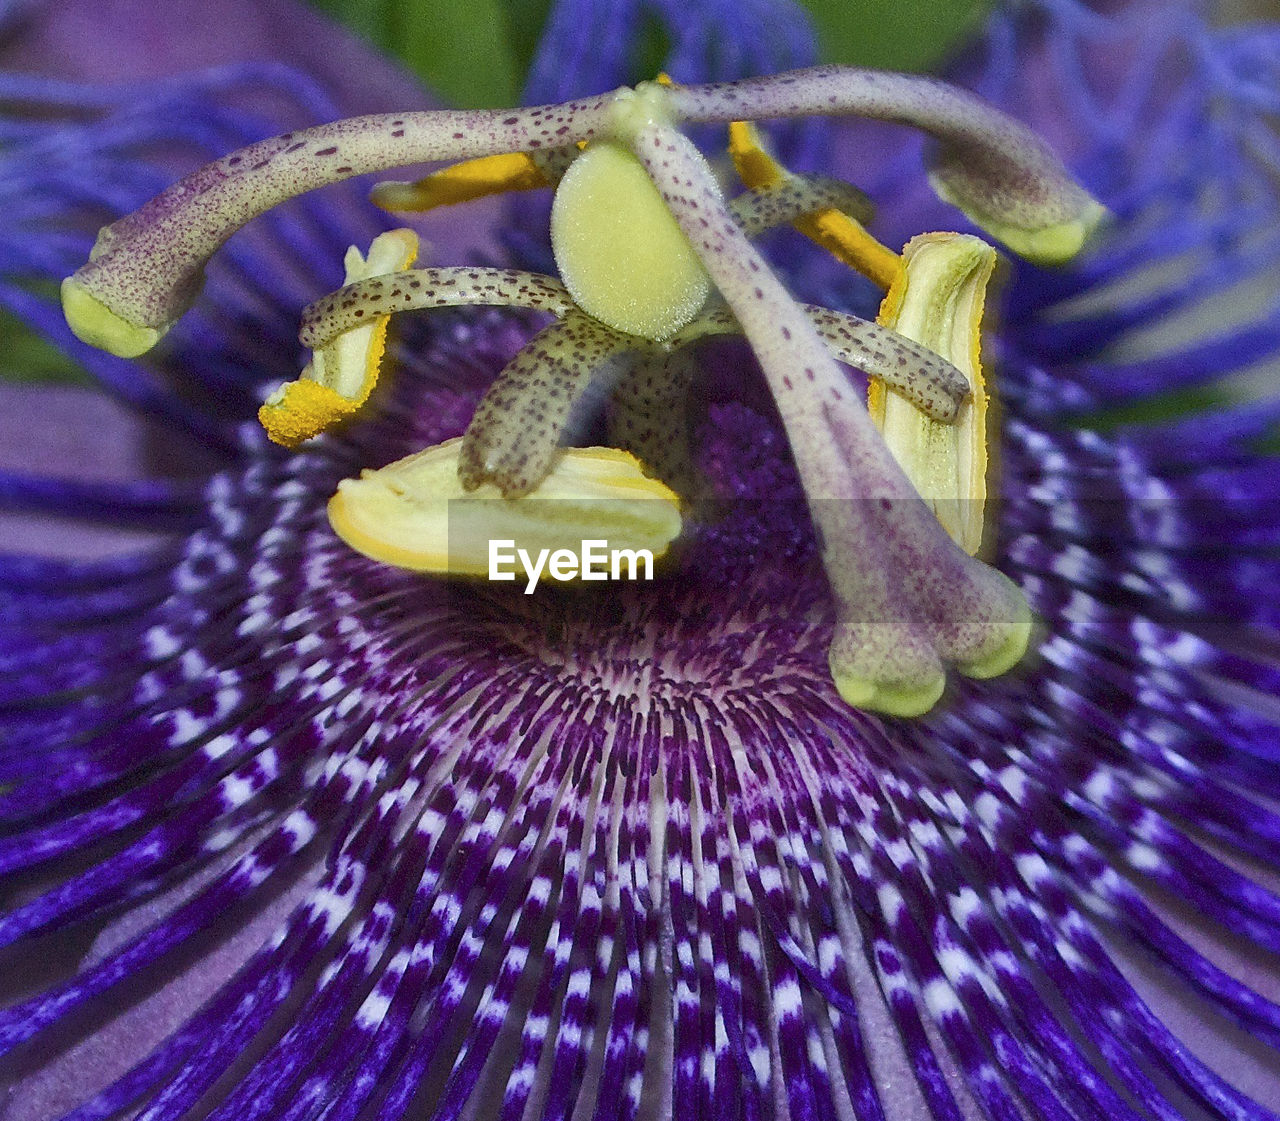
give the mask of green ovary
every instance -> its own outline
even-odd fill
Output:
[[[693,319],[709,295],[710,281],[695,252],[638,160],[622,146],[611,142],[593,144],[574,161],[556,191],[551,216],[552,247],[562,280],[581,310],[614,329],[653,340],[667,339]]]

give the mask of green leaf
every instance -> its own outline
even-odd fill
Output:
[[[418,4],[390,3],[391,46],[434,90],[452,103],[464,107],[501,106],[517,104],[524,75],[518,73],[505,4],[498,0],[422,0]]]
[[[1199,413],[1222,410],[1240,402],[1230,392],[1219,385],[1211,384],[1170,391],[1132,403],[1120,404],[1072,416],[1071,424],[1109,434],[1124,426],[1166,423]]]
[[[79,366],[45,339],[32,331],[22,322],[6,311],[0,309],[0,338],[4,338],[4,346],[0,350],[0,379],[26,383],[67,384],[90,384],[90,378]]]
[[[551,7],[552,0],[506,0],[505,7],[511,47],[519,79],[519,86],[523,89]]]
[[[437,93],[460,107],[516,105],[553,0],[312,0],[313,4],[406,65]],[[822,60],[918,71],[935,65],[974,28],[991,7],[993,0],[800,0],[812,15],[818,30]],[[645,39],[636,50],[647,59],[663,41],[646,25]]]
[[[535,43],[547,5],[539,0],[517,0],[513,4],[495,0],[314,0],[313,4],[407,66],[445,100],[462,107],[503,106],[517,103],[528,62],[522,55],[530,41]]]
[[[937,65],[952,48],[977,29],[982,18],[992,9],[993,0],[801,0],[813,17],[819,36],[820,55],[823,61],[902,70],[925,70]]]

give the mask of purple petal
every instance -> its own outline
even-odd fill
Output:
[[[182,0],[157,5],[144,0],[48,0],[34,5],[0,53],[0,65],[17,71],[91,83],[125,83],[169,77],[223,64],[262,61],[286,64],[312,76],[351,114],[423,107],[428,103],[418,82],[386,57],[368,47],[307,4],[288,0],[220,0],[216,3]]]
[[[157,454],[167,442],[163,430],[102,395],[88,388],[20,385],[0,383],[0,472],[98,482],[127,482],[146,473],[173,471],[172,450],[157,463]],[[52,555],[92,560],[157,544],[163,536],[136,528],[127,530],[59,521],[32,511],[22,513],[0,512],[0,536],[4,552]],[[199,458],[187,467],[199,468]]]

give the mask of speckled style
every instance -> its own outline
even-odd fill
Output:
[[[609,99],[599,99],[526,109],[427,112],[355,118],[282,135],[230,154],[181,181],[137,211],[100,232],[91,260],[77,275],[95,297],[132,322],[158,329],[169,325],[186,310],[199,292],[204,261],[237,229],[253,217],[299,193],[372,171],[427,161],[457,160],[506,151],[538,150],[589,138],[608,121]]]
[[[973,95],[941,81],[883,71],[823,66],[767,78],[751,78],[715,87],[681,87],[671,90],[671,101],[678,120],[703,122],[851,113],[922,129],[940,142],[931,175],[936,188],[982,226],[990,222],[997,236],[1049,229],[1083,220],[1090,227],[1100,214],[1092,198],[1071,179],[1058,158],[1040,138],[1010,117],[991,115],[989,106]]]
[[[68,282],[123,324],[160,335],[192,304],[201,287],[204,262],[238,227],[291,196],[364,173],[423,161],[458,160],[504,152],[553,150],[548,166],[555,176],[574,142],[596,137],[626,139],[633,130],[626,106],[652,100],[670,120],[707,121],[807,113],[858,113],[907,123],[928,130],[944,143],[934,183],[968,213],[1028,255],[1071,256],[1101,213],[1042,142],[1021,125],[970,95],[929,79],[839,67],[823,67],[739,83],[664,88],[650,83],[597,98],[529,109],[423,113],[353,118],[263,141],[215,161],[101,231],[90,259]]]
[[[791,299],[733,219],[688,139],[673,129],[653,124],[637,132],[633,147],[692,243],[751,343],[778,406],[823,546],[823,555],[840,619],[830,656],[836,676],[908,690],[941,690],[944,660],[963,668],[983,662],[1025,626],[1026,606],[1008,578],[958,549],[925,506],[874,429],[862,402],[854,395],[807,316]]]
[[[302,313],[299,337],[304,346],[313,350],[328,344],[339,334],[377,316],[431,308],[472,305],[509,306],[549,312],[562,317],[575,306],[565,287],[554,277],[512,269],[465,267],[411,269],[350,284],[308,305]]]

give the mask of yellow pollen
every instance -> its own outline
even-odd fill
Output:
[[[341,334],[314,354],[299,379],[277,388],[261,407],[257,416],[272,441],[292,448],[355,413],[367,400],[376,383],[385,349],[389,316],[382,315]],[[365,258],[354,246],[348,249],[345,263],[345,284],[407,269],[417,256],[418,238],[412,230],[400,229],[378,235]]]
[[[900,257],[878,241],[859,223],[839,210],[828,209],[794,220],[793,226],[845,264],[866,276],[883,289],[890,289],[901,268]],[[758,130],[750,122],[734,121],[729,126],[729,151],[742,182],[749,188],[768,190],[782,185],[791,174],[766,151]]]
[[[329,387],[308,379],[301,378],[283,386],[260,408],[258,417],[272,442],[291,448],[318,435],[335,423],[353,414],[364,402],[364,398],[354,401],[346,399]]]

